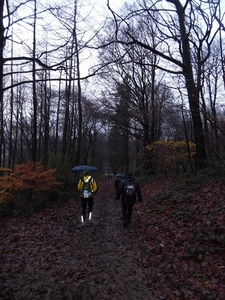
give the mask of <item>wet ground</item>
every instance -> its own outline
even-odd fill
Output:
[[[122,223],[120,202],[115,200],[112,180],[107,180],[100,185],[94,201],[93,218],[92,226],[81,227],[80,222],[80,200],[70,201],[65,207],[49,209],[29,217],[10,218],[1,222],[0,269],[0,299],[20,300],[45,300],[49,299],[56,300],[66,299],[87,300],[91,299],[98,300],[119,300],[155,299],[151,293],[151,288],[147,283],[149,270],[142,267],[139,261],[140,253],[137,233],[136,229],[140,221],[138,214],[134,210],[132,223],[127,228],[123,228]]]

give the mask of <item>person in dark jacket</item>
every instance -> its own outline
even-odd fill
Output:
[[[119,176],[117,176],[115,181],[114,182],[115,194],[116,194],[121,181]]]
[[[117,200],[119,200],[121,195],[122,210],[123,222],[123,226],[125,227],[131,222],[131,218],[134,204],[135,204],[136,200],[136,194],[138,197],[138,201],[142,203],[142,196],[140,186],[133,176],[132,173],[128,173],[126,179],[122,180],[117,190],[116,197]],[[129,195],[129,192],[127,191],[129,186],[131,187],[134,186],[135,188],[134,192]]]

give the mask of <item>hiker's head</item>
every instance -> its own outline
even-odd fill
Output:
[[[85,171],[84,172],[84,176],[87,176],[91,174],[92,173],[88,170],[87,170]]]
[[[133,177],[132,173],[130,172],[128,172],[127,175],[127,177]]]

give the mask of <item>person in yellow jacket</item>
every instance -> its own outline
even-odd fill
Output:
[[[81,204],[82,208],[81,221],[83,226],[85,225],[86,217],[86,208],[88,202],[88,221],[91,222],[92,218],[92,213],[94,201],[94,193],[96,193],[98,189],[97,183],[93,177],[91,176],[91,172],[89,171],[85,171],[84,174],[84,176],[79,180],[77,188],[80,192]]]

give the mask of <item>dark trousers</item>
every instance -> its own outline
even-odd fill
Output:
[[[122,210],[123,220],[126,222],[130,222],[131,220],[132,212],[133,208],[133,204],[122,204]]]
[[[85,222],[86,218],[86,207],[88,203],[88,215],[91,211],[92,213],[93,205],[93,197],[89,198],[81,198],[82,211],[82,215],[84,219]]]

